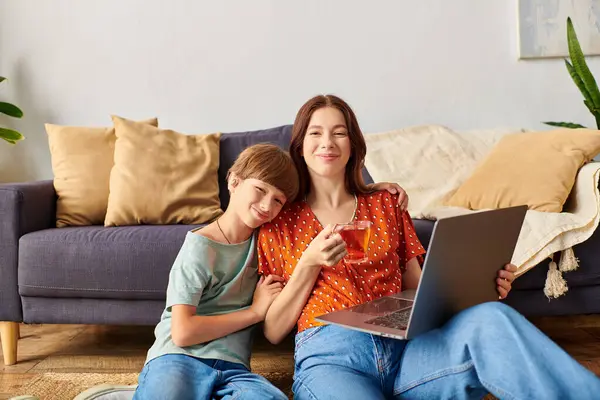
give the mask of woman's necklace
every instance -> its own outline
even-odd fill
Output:
[[[230,243],[231,245],[231,243],[227,237],[224,233],[219,223],[219,222],[218,218],[216,221],[218,228],[223,236],[229,245]]]
[[[357,211],[358,203],[357,196],[358,195],[354,194],[354,198],[355,202],[354,209],[350,222],[353,222],[355,219]]]
[[[356,217],[358,206],[358,201],[357,196],[358,195],[354,194],[354,208],[352,216],[349,222],[351,222],[350,223],[354,221]],[[318,222],[323,226],[316,216],[312,210],[312,208],[309,203],[307,198],[305,195],[304,200],[304,201],[310,209],[313,214],[313,215]]]

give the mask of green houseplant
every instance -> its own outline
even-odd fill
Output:
[[[0,127],[0,138],[12,144],[16,144],[20,140],[24,139],[23,135],[17,131],[11,129]],[[18,107],[13,104],[6,102],[0,102],[0,112],[14,118],[22,118],[23,112]],[[7,79],[0,76],[0,83]]]
[[[584,97],[583,101],[586,107],[595,118],[597,128],[600,129],[600,92],[594,77],[588,67],[577,37],[572,21],[569,16],[567,20],[567,36],[569,55],[572,63],[565,59],[565,65],[572,79]],[[544,122],[545,124],[553,126],[571,128],[585,128],[585,126],[576,123],[566,122]]]

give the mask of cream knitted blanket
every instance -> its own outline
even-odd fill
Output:
[[[443,201],[454,193],[469,176],[502,136],[516,130],[496,130],[457,132],[438,125],[428,125],[366,135],[367,153],[365,164],[374,181],[396,182],[406,190],[410,198],[408,210],[412,217],[433,220],[445,217],[475,212],[467,209],[443,206]],[[600,219],[600,193],[597,188],[600,175],[600,163],[591,162],[580,169],[569,199],[562,213],[551,213],[528,210],[512,260],[519,268],[517,275],[521,275],[548,257],[552,257],[556,252],[555,261],[560,256],[558,264],[551,262],[544,291],[548,297],[557,297],[567,292],[568,288],[561,274],[578,268],[578,261],[572,249],[573,246],[588,239],[597,227]]]

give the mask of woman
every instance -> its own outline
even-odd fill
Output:
[[[354,113],[344,101],[333,95],[312,98],[299,111],[294,124],[290,151],[301,177],[299,199],[261,229],[259,237],[259,270],[263,275],[276,274],[285,278],[285,287],[272,304],[265,319],[265,335],[272,342],[279,343],[297,324],[294,391],[296,399],[480,398],[489,391],[500,398],[591,398],[600,393],[600,380],[580,365],[517,312],[500,302],[487,303],[462,311],[442,327],[409,341],[384,338],[331,325],[321,325],[313,319],[317,316],[340,308],[353,306],[404,289],[416,288],[421,277],[420,260],[425,251],[418,240],[410,216],[396,206],[397,197],[384,191],[370,193],[361,179],[360,171],[366,152],[365,142]],[[369,220],[373,223],[367,263],[351,264],[344,262],[345,244],[338,233],[332,233],[332,225],[350,220]],[[516,267],[510,264],[498,272],[498,293],[504,299],[510,290]]]

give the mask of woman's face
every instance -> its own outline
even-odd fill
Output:
[[[344,179],[346,165],[351,155],[351,146],[348,134],[348,129],[342,112],[335,108],[329,107],[324,107],[313,112],[303,143],[303,156],[307,165],[310,174],[324,177],[333,178]]]

